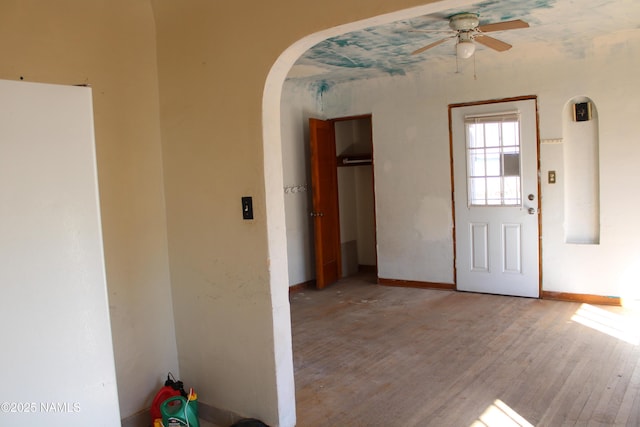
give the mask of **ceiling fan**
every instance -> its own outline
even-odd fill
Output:
[[[453,15],[449,17],[449,26],[454,34],[448,37],[439,40],[414,51],[411,55],[416,55],[441,44],[452,38],[456,38],[456,54],[458,58],[463,59],[469,58],[474,54],[476,46],[474,42],[477,42],[497,51],[501,52],[510,49],[511,45],[495,38],[489,36],[484,33],[502,31],[529,27],[528,23],[519,19],[515,20],[479,25],[479,15],[475,13],[464,12]],[[432,32],[427,30],[413,30],[419,32]]]

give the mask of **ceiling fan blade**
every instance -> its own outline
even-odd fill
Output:
[[[446,37],[448,38],[441,39],[437,41],[418,49],[412,52],[411,55],[414,55],[419,54],[427,50],[439,45],[448,40],[452,38],[453,37]]]
[[[454,33],[455,31],[445,29],[443,30],[433,30],[415,29],[411,29],[413,30],[408,30],[409,32],[424,33]]]
[[[529,24],[526,22],[518,19],[518,20],[507,21],[494,23],[479,26],[476,28],[482,32],[488,32],[509,30],[516,29],[524,28],[528,28]]]
[[[511,49],[511,45],[500,40],[488,36],[482,35],[478,35],[474,40],[483,45],[499,52],[503,52],[507,50]]]
[[[497,51],[502,52],[510,49],[513,46],[509,44],[489,36],[483,35],[482,34],[477,36],[473,39],[475,41]]]

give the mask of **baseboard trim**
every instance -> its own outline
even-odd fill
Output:
[[[585,294],[580,294],[563,292],[545,291],[541,291],[541,298],[545,299],[572,302],[578,302],[599,305],[620,306],[622,305],[620,297]]]
[[[560,301],[586,303],[596,305],[621,306],[622,302],[621,297],[595,295],[548,291],[543,290],[540,295],[541,299],[555,300]],[[413,281],[396,279],[378,278],[378,284],[386,286],[405,287],[425,289],[456,290],[455,284],[429,282]]]
[[[414,281],[395,279],[382,278],[378,278],[378,284],[386,286],[404,287],[426,289],[449,290],[456,290],[455,284],[440,283],[434,282],[428,282]]]
[[[290,286],[289,289],[289,293],[290,295],[295,293],[309,289],[311,289],[315,288],[315,280],[310,280],[305,282],[304,282]]]

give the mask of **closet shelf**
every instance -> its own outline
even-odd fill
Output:
[[[343,155],[337,156],[337,167],[346,166],[351,166],[372,165],[372,153],[367,153],[365,154],[361,154]]]

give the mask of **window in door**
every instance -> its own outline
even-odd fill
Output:
[[[500,115],[482,116],[469,116],[465,117],[467,140],[468,194],[468,206],[520,206],[522,203],[520,155],[520,126],[518,113],[505,113]]]

